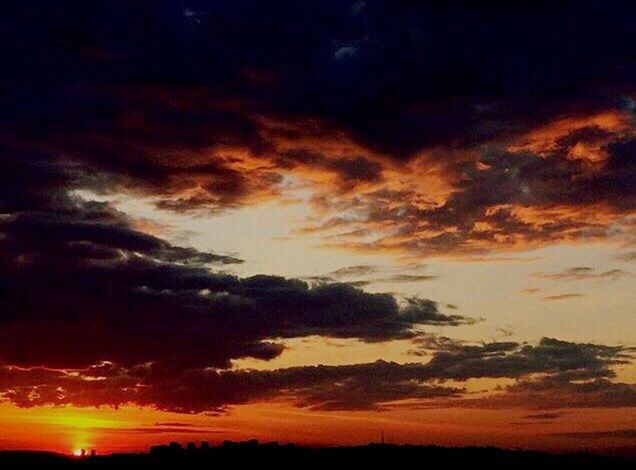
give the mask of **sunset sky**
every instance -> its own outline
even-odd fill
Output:
[[[0,206],[0,449],[139,451],[157,443],[253,438],[318,445],[360,444],[379,440],[382,432],[390,442],[453,445],[489,445],[556,450],[590,449],[636,453],[636,12],[630,2],[311,1],[9,1],[1,21]]]

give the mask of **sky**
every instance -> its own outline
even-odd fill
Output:
[[[8,2],[1,21],[0,162],[0,449],[139,451],[157,443],[257,439],[316,445],[364,444],[385,437],[389,442],[452,445],[491,445],[560,451],[585,449],[636,454],[636,80],[634,8],[626,2],[304,1],[100,1]]]

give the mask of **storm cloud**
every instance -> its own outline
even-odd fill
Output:
[[[351,233],[390,223],[399,228],[397,236],[377,239],[372,246],[415,251],[429,255],[473,252],[540,241],[587,239],[609,236],[607,224],[592,222],[589,216],[562,215],[552,222],[532,223],[517,208],[577,207],[602,204],[614,216],[634,209],[633,109],[636,42],[628,6],[561,3],[557,5],[471,5],[464,2],[412,4],[381,1],[341,1],[279,2],[272,6],[253,1],[216,5],[203,2],[82,2],[69,0],[54,5],[13,4],[5,8],[4,69],[0,141],[14,151],[42,152],[47,160],[60,159],[73,165],[80,186],[153,195],[162,209],[219,211],[280,196],[293,177],[306,177],[319,184],[315,191],[336,194],[368,224],[349,228]],[[453,189],[444,200],[421,189],[417,178],[396,191],[394,182],[433,170]]]

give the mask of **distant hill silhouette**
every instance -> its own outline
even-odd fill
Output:
[[[204,441],[199,447],[190,442],[185,448],[177,443],[151,447],[148,453],[77,457],[45,452],[11,451],[0,452],[0,468],[9,470],[14,468],[25,469],[112,469],[123,470],[127,468],[140,469],[200,469],[251,468],[272,467],[278,469],[317,469],[352,468],[357,469],[376,468],[393,470],[397,464],[409,468],[435,469],[456,468],[518,469],[568,468],[631,469],[636,468],[636,459],[623,458],[584,453],[562,454],[516,450],[506,450],[493,447],[468,447],[458,448],[430,446],[371,444],[365,446],[310,448],[290,444],[280,445],[275,442],[262,444],[255,440],[241,442],[225,441],[222,446],[211,446]]]

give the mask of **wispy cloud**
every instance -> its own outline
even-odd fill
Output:
[[[580,298],[584,297],[584,295],[580,293],[562,293],[564,294],[559,294],[551,295],[543,297],[543,300],[548,301],[559,301],[573,299]]]
[[[603,271],[599,271],[591,267],[581,266],[579,267],[573,267],[562,271],[554,272],[539,272],[532,274],[535,278],[560,281],[579,281],[590,280],[607,279],[614,280],[631,275],[630,273],[621,269],[614,269]]]

